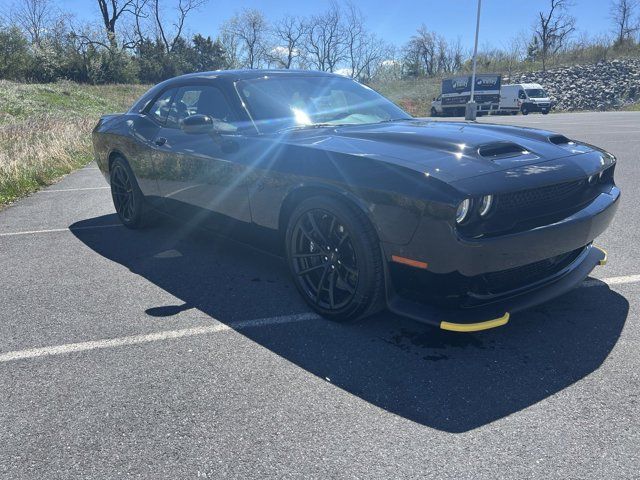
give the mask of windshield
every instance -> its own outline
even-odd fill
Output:
[[[302,128],[306,127],[374,123],[399,119],[412,118],[397,106],[371,89],[347,78],[304,75],[306,76],[266,77],[240,81],[237,85],[243,101],[261,131],[272,132],[285,128]]]
[[[526,91],[527,95],[531,98],[546,98],[547,96],[546,92],[542,89],[526,89]]]

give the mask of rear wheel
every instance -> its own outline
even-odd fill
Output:
[[[297,288],[305,300],[315,311],[332,320],[345,321],[365,317],[381,309],[383,300],[384,280],[382,257],[376,234],[373,227],[363,213],[333,197],[313,197],[303,201],[291,215],[286,234],[286,253],[289,266]]]
[[[126,227],[134,229],[146,226],[150,217],[145,199],[140,189],[133,173],[127,162],[123,158],[119,157],[113,161],[110,171],[110,181],[112,197],[115,209],[121,221]]]

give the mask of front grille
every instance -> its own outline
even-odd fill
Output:
[[[537,282],[556,274],[569,265],[584,251],[584,247],[553,257],[519,267],[480,275],[478,285],[481,294],[498,294],[517,289]]]
[[[497,209],[502,212],[506,212],[525,209],[527,210],[555,204],[560,205],[560,202],[564,202],[582,193],[582,187],[586,187],[586,179],[568,182],[531,189],[518,191],[499,195],[497,199]]]

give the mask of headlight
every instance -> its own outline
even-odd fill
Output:
[[[486,195],[482,197],[482,198],[478,212],[479,212],[480,216],[486,216],[490,211],[493,204],[493,195]]]
[[[456,222],[459,224],[463,222],[467,219],[470,209],[470,203],[471,203],[469,199],[464,199],[459,205],[456,212]]]

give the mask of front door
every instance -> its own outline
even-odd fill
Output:
[[[163,199],[165,210],[176,215],[189,214],[205,222],[230,220],[251,221],[249,206],[246,173],[242,160],[242,136],[235,133],[237,119],[224,93],[215,86],[209,84],[180,87],[173,99],[173,104],[166,123],[158,134],[164,143],[159,148],[164,153],[157,174],[159,192]],[[215,133],[188,134],[180,128],[180,121],[193,114],[203,114],[212,117],[219,127]]]

